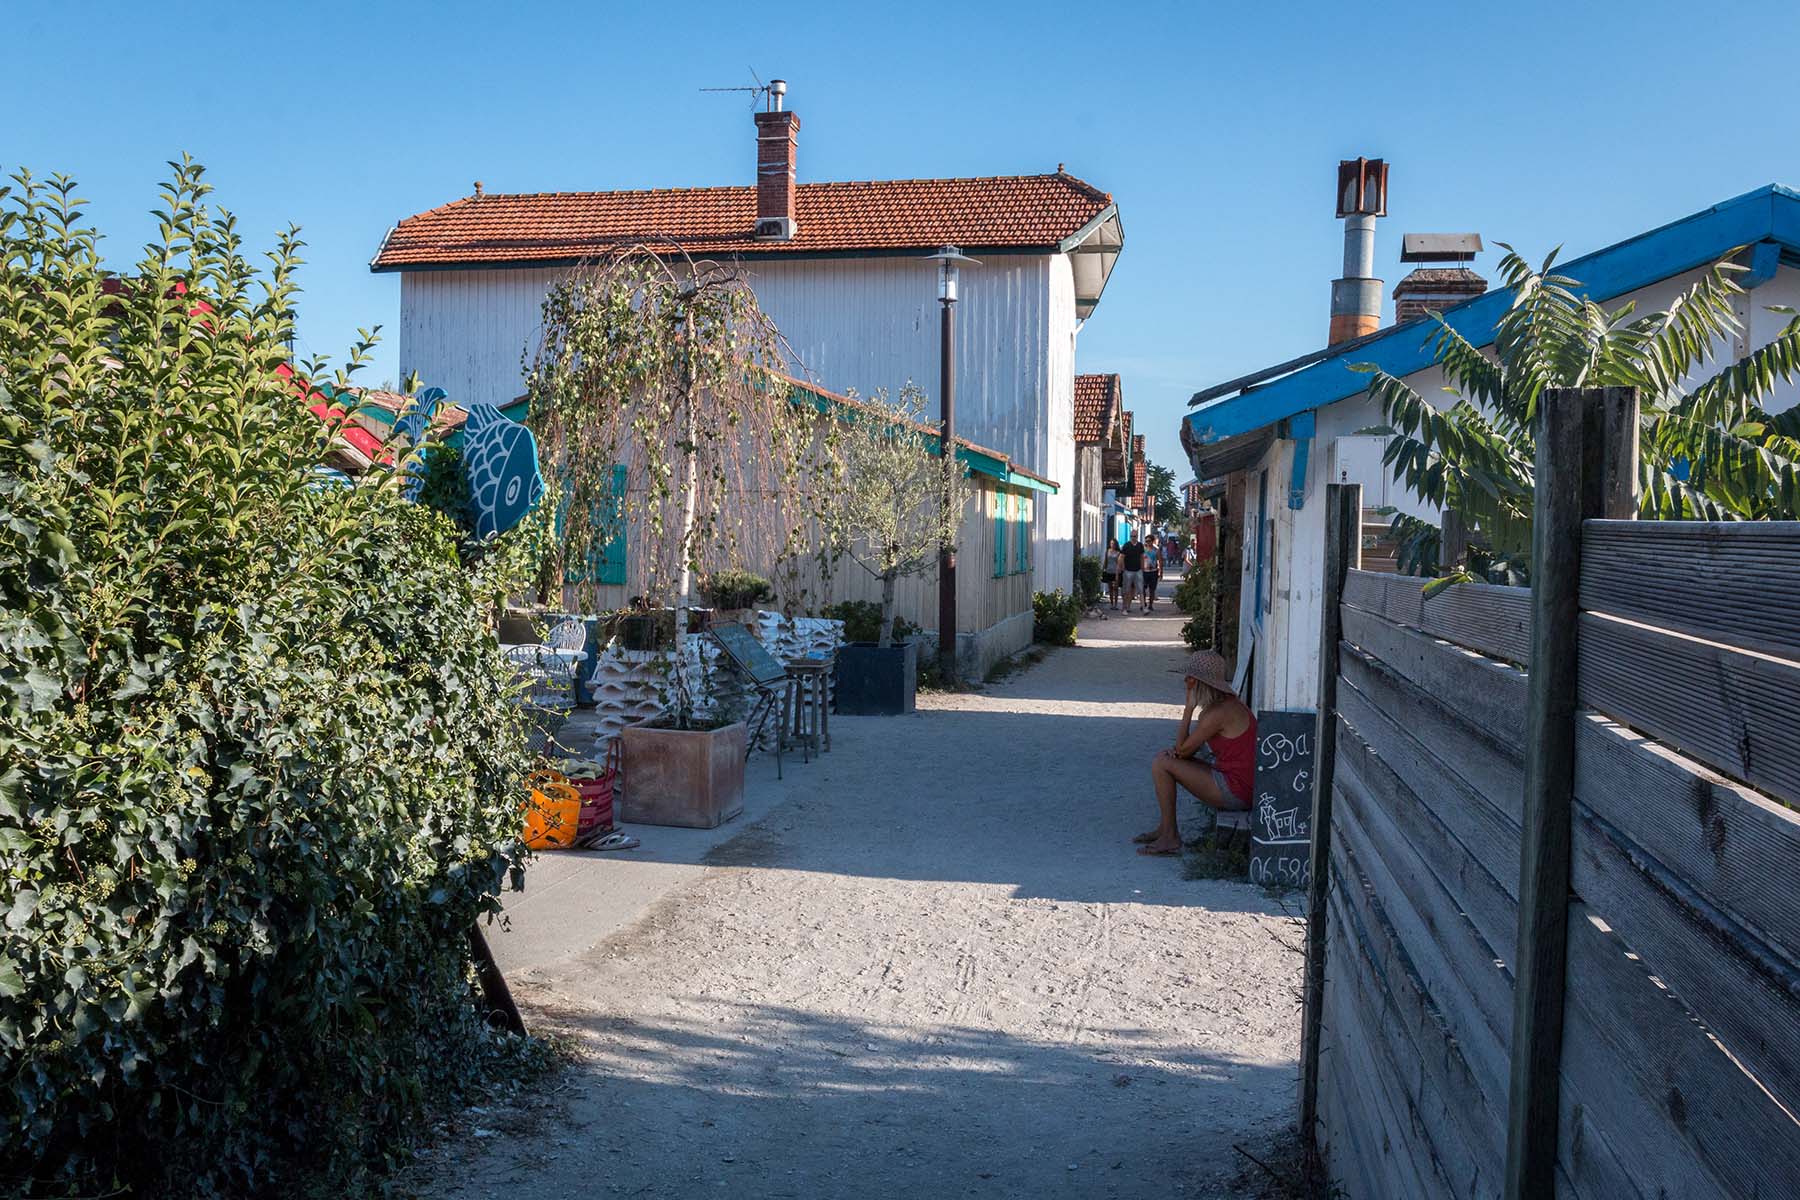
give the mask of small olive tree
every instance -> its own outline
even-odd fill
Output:
[[[871,401],[850,411],[835,440],[840,486],[822,518],[829,552],[847,555],[882,583],[880,647],[892,644],[897,582],[901,577],[924,574],[935,565],[940,546],[954,547],[969,491],[964,468],[953,456],[939,456],[930,444],[931,434],[920,424],[926,402],[923,393],[910,383],[903,387],[897,403],[889,404],[885,391],[877,391]]]

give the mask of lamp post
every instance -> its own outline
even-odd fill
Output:
[[[953,463],[955,453],[954,434],[955,373],[953,308],[958,298],[959,272],[960,265],[980,266],[978,261],[962,254],[956,246],[944,245],[925,259],[938,263],[939,282],[938,293],[941,309],[940,357],[941,455]],[[940,673],[947,684],[956,682],[956,564],[954,547],[947,541],[940,546],[938,636]]]

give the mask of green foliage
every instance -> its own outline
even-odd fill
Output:
[[[1210,649],[1212,640],[1212,617],[1210,613],[1193,615],[1183,624],[1180,635],[1184,643],[1192,650]]]
[[[1084,608],[1096,606],[1100,603],[1104,595],[1102,579],[1102,562],[1098,557],[1078,554],[1075,565],[1075,579],[1076,589]]]
[[[728,609],[747,609],[762,603],[773,596],[773,587],[767,579],[748,570],[728,569],[713,573],[702,582],[701,591],[707,602],[715,608]]]
[[[933,452],[924,423],[925,396],[909,383],[892,405],[883,390],[852,412],[835,432],[835,478],[839,483],[821,517],[828,555],[846,555],[882,584],[882,647],[891,644],[887,626],[893,621],[898,579],[934,570],[941,547],[956,545],[969,493],[965,468],[958,458]]]
[[[1641,516],[1648,519],[1794,519],[1800,516],[1800,415],[1768,413],[1759,406],[1777,384],[1800,377],[1800,319],[1791,319],[1770,344],[1690,385],[1742,329],[1733,305],[1745,292],[1731,278],[1742,269],[1726,257],[1662,311],[1639,316],[1630,302],[1611,311],[1578,294],[1579,282],[1551,272],[1554,254],[1535,270],[1508,246],[1499,273],[1512,294],[1510,307],[1497,324],[1492,359],[1439,319],[1430,342],[1454,401],[1440,410],[1402,380],[1365,363],[1355,367],[1372,375],[1369,393],[1381,406],[1388,424],[1368,431],[1392,435],[1384,459],[1407,490],[1436,506],[1457,511],[1483,541],[1475,574],[1517,579],[1530,559],[1537,408],[1547,388],[1629,386],[1639,390],[1641,417],[1640,468]],[[1414,562],[1435,560],[1435,547],[1419,546]]]
[[[19,176],[0,195],[0,741],[0,867],[7,907],[0,949],[0,1191],[231,1195],[365,1191],[432,1102],[464,1092],[517,1046],[486,1028],[470,1001],[465,936],[518,863],[518,782],[526,767],[522,709],[510,699],[512,673],[482,619],[487,601],[509,585],[488,566],[465,571],[451,521],[404,500],[391,473],[346,489],[316,482],[327,436],[283,374],[301,242],[291,229],[255,273],[229,214],[206,206],[201,168],[184,160],[159,198],[160,235],[114,291],[70,181]]]
[[[879,642],[883,615],[881,606],[871,601],[854,600],[841,602],[826,608],[822,615],[827,618],[843,621],[845,626],[843,637],[846,642]],[[920,632],[920,628],[904,618],[895,617],[891,638],[898,642],[905,642]]]
[[[1214,582],[1213,567],[1210,561],[1187,568],[1180,583],[1175,588],[1173,598],[1178,609],[1189,614],[1206,614],[1209,620],[1212,611]]]
[[[1154,500],[1154,510],[1158,523],[1177,521],[1182,515],[1183,510],[1175,483],[1176,477],[1173,470],[1156,464],[1149,464],[1146,477],[1146,494]]]
[[[1034,626],[1033,631],[1034,640],[1058,646],[1072,646],[1076,644],[1077,627],[1085,609],[1079,597],[1069,595],[1058,589],[1051,592],[1035,592],[1033,599]]]

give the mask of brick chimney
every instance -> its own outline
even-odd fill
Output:
[[[795,234],[795,186],[797,147],[796,137],[800,122],[795,114],[782,108],[787,85],[781,80],[771,80],[769,87],[769,110],[753,114],[757,130],[757,200],[755,237],[767,240],[790,240]]]
[[[1429,312],[1441,312],[1463,301],[1485,293],[1488,282],[1466,265],[1484,248],[1479,234],[1408,234],[1403,237],[1402,262],[1436,264],[1418,267],[1399,282],[1393,292],[1396,323],[1402,323],[1423,317]]]

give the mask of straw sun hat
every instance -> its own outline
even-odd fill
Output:
[[[1203,650],[1191,654],[1183,666],[1170,669],[1171,673],[1177,673],[1197,680],[1222,693],[1235,695],[1232,667],[1225,658],[1215,651]]]

